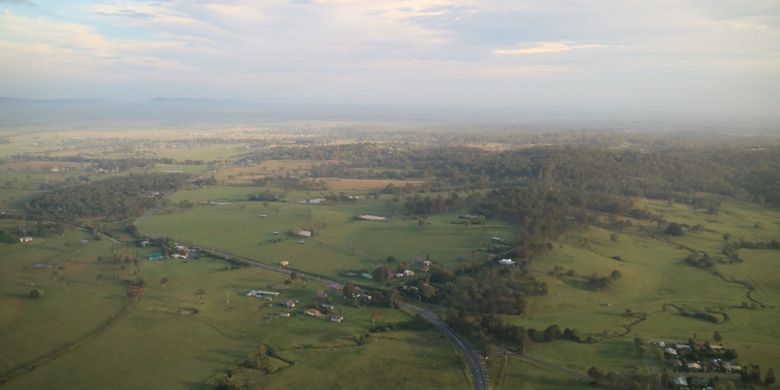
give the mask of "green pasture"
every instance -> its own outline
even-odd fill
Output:
[[[354,203],[310,205],[296,202],[298,198],[307,199],[304,193],[292,193],[288,202],[253,202],[245,201],[250,194],[259,192],[260,188],[236,187],[211,187],[206,189],[178,192],[172,196],[166,209],[140,221],[141,229],[148,234],[165,236],[218,249],[274,264],[285,258],[294,268],[334,276],[360,269],[372,269],[390,255],[408,263],[429,257],[434,261],[455,267],[458,256],[479,261],[486,259],[487,254],[481,251],[490,243],[490,237],[498,236],[510,239],[515,233],[509,224],[491,221],[486,225],[467,226],[451,223],[457,220],[457,213],[432,218],[420,226],[416,218],[408,218],[387,210],[383,197],[378,200],[362,199]],[[318,234],[313,238],[287,237],[287,232],[311,227],[318,227]],[[372,214],[392,217],[387,222],[355,221],[354,217],[361,214]],[[192,209],[181,209],[176,206],[183,199],[198,203]],[[227,204],[201,204],[210,200],[216,200]]]
[[[379,308],[354,309],[343,304],[340,292],[331,291],[333,303],[346,319],[343,323],[330,323],[327,318],[317,320],[303,315],[302,311],[314,302],[315,294],[326,287],[313,281],[285,284],[286,275],[250,268],[231,269],[226,262],[205,257],[188,261],[141,261],[141,275],[147,282],[144,297],[130,315],[76,349],[4,385],[9,389],[49,388],[213,388],[215,381],[230,367],[241,364],[245,356],[261,343],[269,345],[293,365],[281,364],[282,370],[272,376],[257,375],[249,379],[277,388],[310,383],[327,383],[344,388],[365,388],[375,376],[388,380],[376,388],[428,388],[432,387],[467,388],[467,381],[455,348],[435,331],[403,331],[371,334],[361,347],[355,341],[372,327],[372,312],[378,324],[405,321],[410,318],[399,311]],[[3,370],[44,354],[59,345],[79,338],[117,311],[125,301],[125,283],[113,279],[114,263],[96,263],[97,256],[111,256],[111,244],[106,239],[81,245],[82,233],[69,231],[63,238],[37,239],[27,245],[2,245],[2,305],[6,308],[0,317]],[[286,309],[260,299],[244,296],[247,291],[259,288],[272,289],[283,293],[276,300],[299,300],[298,308]],[[40,262],[62,265],[67,283],[50,279],[52,270],[37,270],[31,266]],[[29,282],[45,291],[44,298],[29,298]],[[334,368],[345,365],[364,379],[355,379]],[[265,315],[290,311],[292,317],[265,320]],[[196,315],[182,314],[181,308],[196,308]],[[199,289],[206,291],[202,304],[194,292]],[[119,272],[122,279],[133,277],[127,270]],[[105,279],[99,283],[95,276],[102,271]],[[122,254],[132,253],[131,248],[121,247]],[[168,277],[166,286],[159,282]]]
[[[776,211],[744,204],[728,203],[716,216],[681,205],[668,206],[662,202],[642,201],[655,213],[661,213],[670,221],[704,225],[705,230],[676,237],[667,236],[648,224],[613,232],[619,235],[616,242],[610,241],[610,230],[593,227],[575,233],[559,241],[552,252],[535,261],[533,267],[534,275],[548,283],[550,294],[529,299],[528,309],[522,317],[506,316],[508,320],[529,328],[543,329],[550,324],[577,329],[584,336],[589,335],[600,341],[592,346],[565,341],[533,344],[530,354],[565,364],[573,369],[582,370],[592,366],[608,369],[620,369],[622,360],[632,355],[634,337],[641,337],[648,341],[657,340],[685,342],[694,336],[698,341],[711,340],[715,330],[720,331],[725,346],[736,349],[741,363],[758,363],[762,368],[780,366],[780,273],[780,251],[740,249],[743,263],[717,265],[715,269],[726,277],[746,281],[756,286],[752,296],[768,306],[762,309],[749,309],[741,307],[748,300],[746,287],[722,279],[708,271],[687,265],[682,261],[689,253],[688,249],[706,252],[718,257],[723,246],[723,234],[729,232],[732,237],[764,242],[780,236],[780,230],[773,228],[780,217]],[[613,287],[605,291],[592,290],[581,278],[562,277],[555,279],[549,273],[555,265],[576,270],[577,275],[588,276],[594,273],[602,277],[613,270],[619,270],[622,276]],[[729,319],[719,324],[683,316],[668,303],[700,312],[709,309],[725,312]],[[647,320],[639,322],[625,335],[627,325],[637,319],[626,315],[626,310],[647,315]],[[614,260],[612,256],[620,256],[623,261]],[[761,220],[760,229],[753,226]]]

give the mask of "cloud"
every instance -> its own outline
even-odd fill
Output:
[[[539,42],[532,46],[526,46],[518,48],[500,49],[493,50],[493,54],[501,56],[520,56],[555,53],[565,52],[574,50],[597,49],[607,48],[610,45],[592,44],[573,44],[565,42]]]
[[[5,4],[18,5],[31,7],[35,7],[36,5],[32,1],[26,0],[0,0],[0,5]]]
[[[775,0],[725,0],[717,2],[682,0],[599,2],[592,0],[553,2],[546,0],[407,0],[385,1],[345,0],[169,0],[85,0],[35,8],[9,6],[29,3],[22,0],[0,0],[0,91],[13,84],[23,91],[29,80],[46,80],[41,85],[96,83],[121,95],[131,88],[148,95],[184,95],[191,90],[231,99],[241,90],[248,99],[319,97],[358,101],[368,98],[390,102],[424,98],[437,101],[472,100],[481,104],[521,102],[529,96],[546,96],[554,103],[556,97],[589,96],[596,90],[613,92],[613,102],[668,94],[661,86],[676,85],[693,101],[700,84],[717,90],[720,80],[730,80],[729,88],[721,88],[725,97],[738,88],[780,98],[780,4]],[[638,80],[652,80],[631,90]]]

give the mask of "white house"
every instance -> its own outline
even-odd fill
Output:
[[[19,237],[20,242],[29,242],[33,241],[33,238],[29,236]]]
[[[363,220],[372,221],[386,221],[387,218],[386,217],[371,215],[360,215],[359,218]]]
[[[498,261],[499,264],[504,265],[513,265],[516,263],[511,259],[502,259]]]

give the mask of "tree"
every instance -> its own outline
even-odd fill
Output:
[[[98,275],[97,273],[96,279],[98,284],[102,284],[103,276],[102,272],[101,274],[100,272]]]
[[[720,342],[722,339],[722,337],[718,330],[715,330],[713,335],[713,339],[718,342]]]
[[[618,241],[618,235],[615,233],[611,233],[610,236],[610,241],[613,242],[613,243]]]
[[[381,266],[376,268],[372,271],[372,275],[373,279],[381,283],[384,283],[391,279],[393,275],[392,271],[388,268],[384,266]]]
[[[40,289],[34,289],[30,291],[30,297],[35,299],[40,298],[44,296],[44,291]]]
[[[169,282],[169,278],[167,277],[163,277],[162,279],[161,277],[160,284],[164,287],[166,287],[168,282]]]
[[[546,342],[550,342],[559,339],[561,336],[561,332],[558,326],[554,324],[549,326],[545,329],[543,336],[544,341]]]
[[[775,383],[775,378],[774,373],[772,368],[769,368],[766,373],[766,375],[764,381],[765,385],[769,386]]]
[[[290,280],[294,281],[293,282],[298,280],[298,273],[296,271],[292,271],[290,274]]]
[[[371,322],[372,324],[376,324],[377,321],[382,318],[382,313],[378,311],[372,311],[370,315],[371,315]]]
[[[664,233],[668,235],[679,236],[683,235],[686,230],[687,230],[687,226],[685,225],[674,222],[670,222],[664,231]]]
[[[356,289],[355,285],[351,282],[347,282],[344,286],[342,290],[343,294],[346,298],[351,298],[355,295],[356,291]]]
[[[646,351],[646,344],[644,340],[642,338],[636,337],[634,340],[635,345],[637,352],[637,353],[640,358],[643,357]]]
[[[593,383],[597,384],[604,378],[604,374],[600,370],[595,367],[592,367],[588,369],[587,374],[593,381]]]

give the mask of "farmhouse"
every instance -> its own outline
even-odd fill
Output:
[[[677,356],[677,350],[676,350],[673,348],[669,347],[665,349],[665,353],[672,356]]]
[[[288,312],[282,312],[278,314],[280,315],[278,316],[285,318],[289,318],[291,314]]]
[[[502,259],[498,261],[499,264],[504,265],[513,265],[516,263],[511,259]]]
[[[727,373],[738,373],[742,371],[742,367],[740,365],[733,363],[729,362],[724,364],[723,367]]]
[[[33,241],[33,238],[29,236],[23,236],[25,237],[20,237],[19,240],[20,242],[24,243]]]
[[[387,219],[386,217],[371,215],[359,215],[358,219],[369,221],[386,221]]]
[[[308,309],[304,311],[304,313],[305,315],[310,316],[316,318],[320,318],[322,317],[322,313],[318,310],[314,309]]]
[[[691,350],[691,346],[687,344],[677,344],[676,343],[675,348],[677,351],[689,351]]]
[[[281,260],[283,261],[280,261],[280,266],[284,267],[288,267],[289,265],[289,261],[285,260]]]
[[[302,200],[297,203],[304,204],[320,204],[326,201],[326,199],[322,198],[311,198],[313,199]]]
[[[333,315],[335,316],[331,316],[330,320],[331,322],[340,323],[344,320],[344,317],[341,315]]]
[[[302,237],[307,237],[307,238],[312,236],[312,232],[308,230],[299,230],[295,232],[295,235]]]
[[[264,296],[278,296],[281,292],[262,290],[252,290],[247,293],[247,296],[253,296],[257,297]]]
[[[411,277],[415,275],[415,272],[407,269],[403,271],[403,276],[407,277]]]
[[[687,379],[685,376],[679,376],[674,378],[673,383],[676,389],[686,389],[688,388],[688,384]]]
[[[702,367],[700,363],[696,362],[690,362],[692,363],[688,363],[687,366],[688,370],[693,371],[701,371],[702,369]]]
[[[297,304],[293,301],[290,300],[286,300],[279,303],[286,308],[294,308],[296,305]]]

